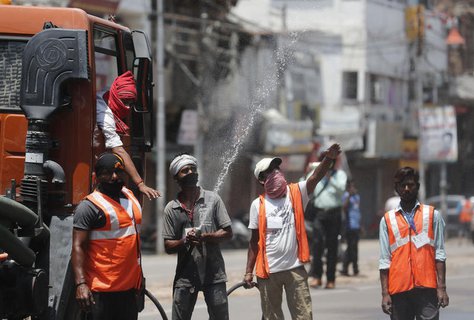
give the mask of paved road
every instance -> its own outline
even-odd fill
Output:
[[[315,319],[330,320],[353,319],[376,319],[385,320],[390,319],[380,310],[380,289],[378,279],[378,243],[374,240],[363,240],[360,244],[360,262],[361,274],[357,277],[338,277],[336,290],[311,289]],[[474,305],[472,298],[474,294],[474,246],[468,242],[460,243],[456,240],[449,240],[446,245],[448,256],[448,276],[447,283],[450,300],[450,306],[442,310],[442,320],[474,320]],[[171,301],[171,286],[176,260],[176,256],[161,256],[152,255],[144,257],[144,266],[148,288],[161,302],[170,319]],[[247,290],[240,288],[229,297],[230,319],[261,319],[260,301],[257,289]],[[246,256],[246,250],[223,251],[229,280],[228,287],[240,281],[243,276]],[[200,295],[192,319],[208,319],[205,303]],[[148,300],[146,309],[141,313],[139,319],[143,320],[154,319],[161,319],[152,304]],[[286,305],[283,306],[286,319],[290,319]]]

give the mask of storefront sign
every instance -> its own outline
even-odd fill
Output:
[[[411,167],[417,169],[419,168],[418,153],[418,139],[412,138],[414,139],[404,139],[402,142],[402,152],[400,162],[400,167]]]
[[[340,109],[333,110],[327,109],[323,109],[321,113],[321,120],[320,127],[318,131],[318,135],[328,137],[332,140],[338,141],[342,148],[347,151],[350,150],[360,150],[364,148],[363,139],[364,131],[361,127],[361,113],[357,108],[349,106],[345,106]]]
[[[265,125],[266,129],[264,132],[264,152],[270,154],[286,154],[307,153],[311,151],[313,146],[312,139],[312,131],[313,125],[311,121],[269,120]]]
[[[426,107],[421,109],[419,114],[420,128],[420,147],[421,151],[420,156],[424,162],[456,162],[458,158],[457,129],[456,115],[455,110],[452,106],[446,106],[444,107]]]

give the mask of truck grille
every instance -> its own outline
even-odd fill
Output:
[[[0,111],[5,111],[9,112],[16,111],[21,111],[20,104],[21,73],[23,52],[27,42],[21,41],[16,41],[0,39]]]

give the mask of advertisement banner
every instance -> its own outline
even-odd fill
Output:
[[[406,37],[409,42],[414,42],[420,38],[424,36],[424,5],[418,5],[416,6],[410,6],[406,7],[405,12],[405,29]]]
[[[457,127],[455,109],[451,106],[446,106],[442,107],[425,107],[420,110],[419,118],[420,124],[420,158],[425,162],[456,162],[458,158]]]
[[[414,138],[407,138],[402,141],[402,152],[400,160],[400,164],[399,166],[400,168],[408,166],[417,169],[419,169],[418,153],[418,139]]]
[[[298,154],[309,153],[312,149],[313,145],[312,138],[312,133],[313,125],[311,121],[270,120],[265,124],[264,137],[264,146],[263,151],[268,154],[277,154],[281,155],[286,154]]]

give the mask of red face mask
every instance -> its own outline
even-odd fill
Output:
[[[280,171],[276,169],[268,175],[266,179],[264,184],[264,188],[266,193],[270,198],[275,199],[280,198],[286,195],[287,189],[287,182],[284,176]]]
[[[131,110],[129,106],[126,106],[121,99],[136,100],[137,98],[137,93],[135,85],[135,81],[133,75],[130,71],[129,71],[117,77],[114,81],[109,91],[108,100],[108,104],[113,113],[116,124],[116,131],[123,134],[128,132],[129,128],[123,121],[129,114]]]

